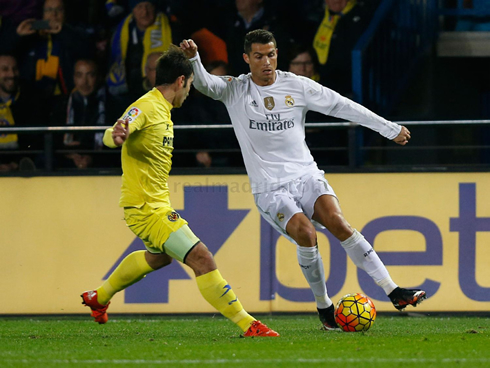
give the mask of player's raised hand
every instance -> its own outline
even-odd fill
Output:
[[[115,145],[119,147],[120,146],[126,141],[130,133],[129,128],[129,123],[128,119],[124,120],[122,119],[118,119],[116,124],[113,129],[112,134],[112,138],[114,142]]]
[[[184,40],[180,43],[180,47],[184,52],[185,54],[189,59],[195,57],[197,54],[198,48],[194,41],[191,39],[186,39],[188,40]]]
[[[396,143],[400,145],[406,145],[411,138],[411,134],[409,130],[404,126],[402,126],[402,128],[398,136],[394,139],[392,140]]]

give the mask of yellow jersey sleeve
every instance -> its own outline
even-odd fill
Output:
[[[103,144],[110,148],[117,148],[117,146],[114,142],[113,138],[112,137],[113,128],[108,128],[110,129],[106,129],[103,138]]]
[[[167,182],[172,163],[173,141],[174,135],[170,112],[172,105],[166,100],[158,89],[153,89],[130,106],[123,114],[122,119],[127,119],[129,123],[130,135],[123,145],[121,156],[123,175],[122,193],[120,203],[121,207],[141,207],[146,203],[152,207],[170,206],[168,187]]]

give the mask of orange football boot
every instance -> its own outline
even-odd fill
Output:
[[[251,325],[248,330],[244,333],[243,337],[253,337],[257,336],[264,337],[276,337],[281,336],[277,332],[271,329],[264,324],[257,320],[251,324]]]
[[[105,306],[100,304],[97,300],[97,291],[95,290],[86,291],[80,295],[83,299],[82,304],[89,307],[92,311],[91,316],[94,317],[95,321],[101,324],[105,324],[108,320],[108,316],[106,311],[110,303],[110,302]]]

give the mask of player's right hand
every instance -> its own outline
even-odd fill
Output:
[[[194,41],[191,39],[186,39],[188,40],[184,40],[180,43],[180,47],[184,52],[185,54],[189,59],[195,57],[197,54],[198,48]]]
[[[115,145],[119,147],[120,146],[126,141],[130,133],[129,130],[129,123],[128,119],[124,120],[122,119],[118,119],[117,122],[114,127],[112,133],[112,138],[114,142]]]
[[[411,134],[409,130],[404,126],[402,126],[399,135],[394,139],[392,140],[396,143],[400,145],[406,145],[411,138]]]

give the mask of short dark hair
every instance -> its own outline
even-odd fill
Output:
[[[174,45],[170,45],[169,49],[163,53],[163,54],[158,60],[156,70],[156,86],[172,84],[179,77],[183,75],[186,81],[185,86],[193,73],[192,64],[182,50],[178,47]]]
[[[17,63],[17,57],[13,54],[15,53],[5,52],[0,52],[0,57],[10,57],[15,59]]]
[[[251,51],[253,43],[266,44],[273,42],[275,48],[277,44],[273,34],[270,32],[262,29],[258,29],[249,32],[246,34],[244,44],[244,52],[248,55]]]
[[[98,65],[95,60],[88,58],[80,58],[79,60],[78,58],[74,64],[74,68],[78,62],[84,62],[90,65],[94,66],[95,72],[98,73],[99,66]]]
[[[287,53],[287,62],[290,63],[299,55],[303,53],[308,53],[310,56],[312,61],[316,71],[317,69],[318,71],[319,64],[317,54],[314,48],[308,44],[296,43],[291,42],[289,46],[286,55]]]

